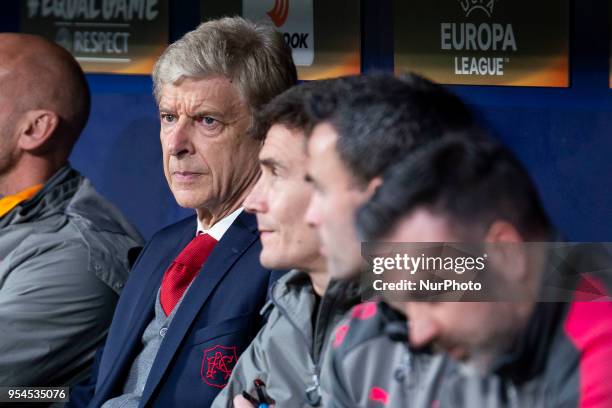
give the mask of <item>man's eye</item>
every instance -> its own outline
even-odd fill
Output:
[[[162,122],[171,123],[175,121],[176,120],[176,116],[172,114],[165,113],[161,113],[160,116]]]
[[[271,177],[273,178],[277,176],[277,170],[275,166],[263,165],[261,167],[262,170],[262,174],[266,175],[267,177]]]
[[[196,121],[205,125],[210,126],[215,125],[218,121],[212,117],[208,116],[202,116],[197,118],[196,117]]]

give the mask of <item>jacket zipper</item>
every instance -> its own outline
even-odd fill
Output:
[[[306,395],[306,399],[311,406],[316,407],[320,405],[321,400],[320,383],[319,379],[320,369],[319,361],[315,362],[314,355],[312,347],[306,347],[310,350],[308,354],[315,369],[315,371],[312,376],[312,384],[305,389]],[[308,346],[309,342],[303,332],[290,317],[286,310],[277,301],[272,290],[270,298],[275,307],[277,307],[279,311],[289,322],[300,335],[303,340],[305,345]],[[313,338],[316,330],[316,327],[313,331]],[[314,345],[314,338],[313,343]]]

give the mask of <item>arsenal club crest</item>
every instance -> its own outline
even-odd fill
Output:
[[[226,385],[237,360],[236,346],[227,347],[219,345],[215,345],[214,347],[204,350],[204,354],[201,367],[201,378],[207,385],[221,389]]]

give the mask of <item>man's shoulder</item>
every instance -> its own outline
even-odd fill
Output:
[[[272,322],[276,322],[284,319],[283,314],[279,311],[279,307],[286,308],[287,297],[291,298],[290,304],[295,305],[296,298],[291,295],[290,286],[307,287],[311,287],[309,278],[306,273],[296,269],[287,271],[281,271],[277,270],[269,272],[276,275],[273,282],[270,287],[269,292],[269,297],[266,303],[262,308],[259,313],[264,318],[267,323],[264,327],[267,331],[273,326]]]
[[[158,240],[164,240],[168,238],[173,238],[177,236],[189,234],[195,236],[197,229],[197,216],[194,214],[164,227],[156,232],[149,241],[150,242]],[[239,225],[252,231],[252,232],[256,232],[257,226],[255,217],[251,214],[242,212],[231,225]],[[226,234],[232,234],[232,228],[227,230]]]
[[[324,398],[335,402],[330,406],[371,406],[383,401],[391,406],[400,406],[397,402],[405,405],[405,379],[409,377],[413,368],[411,362],[412,356],[407,343],[407,325],[404,317],[382,302],[367,302],[355,306],[336,329],[331,339],[331,346],[328,351],[329,355],[322,377],[322,385],[324,392]]]
[[[156,232],[152,237],[149,242],[153,242],[159,240],[164,240],[168,238],[173,238],[180,235],[189,234],[195,235],[197,227],[197,222],[196,215],[192,215],[185,218],[176,222],[166,226]]]
[[[386,344],[391,344],[396,343],[402,347],[407,340],[407,325],[405,317],[394,310],[384,302],[367,302],[354,306],[345,317],[342,323],[336,327],[332,342],[332,347],[336,355],[346,355],[357,350],[364,344],[375,342],[380,342]]]
[[[197,225],[196,216],[193,215],[166,226],[154,233],[152,237],[148,240],[132,270],[131,275],[133,275],[136,270],[143,269],[138,266],[145,264],[145,270],[151,269],[151,262],[158,262],[159,259],[169,259],[174,256],[173,252],[177,249],[181,242],[188,243],[190,238],[195,236]]]
[[[306,286],[311,287],[310,279],[306,273],[296,269],[293,269],[283,274],[274,284],[273,289],[273,294],[276,299],[285,295],[289,292],[291,286],[303,287]]]
[[[574,390],[579,393],[580,399],[587,405],[597,405],[597,401],[608,404],[612,395],[612,383],[608,380],[612,375],[612,367],[609,363],[612,359],[612,302],[608,301],[612,298],[612,293],[603,280],[585,273],[576,289],[573,301],[567,305],[566,312],[563,319],[562,335],[554,345],[553,352],[549,353],[548,371],[552,377],[552,383],[560,385],[558,389],[564,389],[562,395],[567,394],[565,389],[572,389],[566,384],[573,382]]]
[[[65,215],[81,230],[93,230],[98,234],[104,234],[116,237],[121,236],[125,237],[130,241],[142,244],[142,238],[140,234],[117,207],[95,189],[90,180],[77,173],[73,180],[79,181],[78,186],[66,203],[64,211]]]

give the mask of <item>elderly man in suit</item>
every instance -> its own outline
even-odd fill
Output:
[[[253,114],[262,105],[278,94],[295,84],[297,77],[290,51],[284,43],[282,35],[269,26],[253,23],[237,17],[205,22],[168,47],[156,64],[153,75],[154,90],[160,113],[164,173],[178,205],[194,209],[197,214],[159,231],[146,246],[133,269],[118,306],[100,361],[93,369],[97,376],[94,396],[89,402],[90,407],[208,406],[227,382],[238,357],[248,345],[261,326],[259,311],[265,303],[268,287],[277,275],[263,268],[258,261],[261,249],[255,216],[243,211],[242,203],[259,177],[258,156],[262,138]],[[88,400],[82,393],[75,393],[72,402],[76,405]]]

